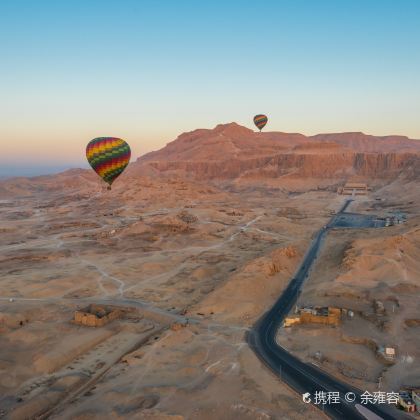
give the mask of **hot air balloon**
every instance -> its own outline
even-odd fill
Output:
[[[262,114],[259,114],[254,117],[254,123],[260,131],[260,133],[262,129],[267,123],[268,119],[266,115]]]
[[[112,137],[98,137],[89,142],[86,148],[86,156],[89,163],[93,169],[103,180],[109,184],[108,189],[111,189],[111,185],[115,180],[124,170],[130,161],[131,153],[129,145],[123,139]]]

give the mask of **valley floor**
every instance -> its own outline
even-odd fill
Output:
[[[326,190],[290,195],[277,189],[228,191],[211,187],[203,191],[174,182],[173,191],[159,196],[159,200],[138,200],[126,196],[105,198],[100,193],[69,196],[60,191],[8,198],[0,201],[0,396],[0,414],[19,419],[41,414],[60,419],[124,418],[211,419],[320,418],[322,413],[309,405],[268,371],[245,344],[245,333],[280,294],[298,266],[312,237],[341,205],[344,198]],[[338,328],[307,325],[280,330],[279,341],[294,353],[313,362],[315,353],[322,353],[322,368],[362,388],[375,389],[380,375],[383,389],[409,385],[419,373],[413,370],[418,354],[418,266],[415,256],[420,246],[418,202],[414,202],[403,210],[409,215],[407,224],[367,232],[361,229],[331,234],[305,287],[299,303],[347,307],[355,312],[355,317]],[[84,327],[71,322],[75,310],[90,303],[113,304],[127,311],[122,318],[100,328]],[[404,196],[394,193],[395,201],[375,201],[374,197],[390,197],[386,188],[352,205],[355,211],[385,215],[388,210],[404,207]],[[363,339],[398,347],[398,362],[391,367],[384,367]],[[370,313],[374,299],[385,302],[386,316],[378,320]]]

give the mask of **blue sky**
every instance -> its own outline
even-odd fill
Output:
[[[268,130],[313,134],[324,132],[363,131],[372,134],[401,134],[420,139],[420,1],[356,1],[209,1],[123,1],[45,1],[1,0],[0,5],[0,93],[0,141],[4,153],[0,156],[0,168],[13,167],[64,167],[84,164],[84,147],[91,138],[108,135],[122,137],[131,144],[134,157],[159,148],[182,132],[232,121],[251,127],[253,114],[266,113],[269,117]]]

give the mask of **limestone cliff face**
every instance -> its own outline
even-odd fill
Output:
[[[233,179],[239,177],[277,177],[287,175],[298,177],[337,178],[358,175],[373,178],[394,178],[404,171],[412,171],[420,166],[420,154],[410,153],[399,154],[395,153],[380,154],[376,153],[348,153],[302,154],[295,154],[287,153],[257,158],[241,159],[236,158],[217,161],[152,161],[146,163],[159,172],[167,172],[171,171],[190,176],[198,180],[211,179]]]
[[[394,178],[404,171],[413,174],[417,173],[420,165],[420,141],[398,136],[375,137],[359,133],[345,133],[320,135],[309,137],[299,134],[291,134],[276,132],[256,133],[244,127],[232,123],[218,126],[211,130],[198,130],[180,135],[177,139],[158,151],[147,154],[138,160],[131,169],[132,173],[138,172],[171,173],[186,175],[198,180],[248,178],[276,178],[280,176],[322,178],[346,178],[353,175],[363,176],[371,178]]]
[[[259,133],[232,123],[219,125],[212,129],[200,129],[183,134],[160,150],[146,154],[131,164],[118,180],[113,189],[121,188],[124,197],[130,197],[136,188],[146,191],[144,197],[156,197],[158,184],[164,182],[158,189],[164,198],[168,195],[178,198],[184,189],[183,182],[191,188],[189,181],[217,181],[250,184],[262,182],[295,190],[336,184],[354,176],[366,178],[367,182],[389,182],[401,175],[406,180],[420,180],[420,140],[413,140],[400,136],[375,137],[359,133],[322,134],[310,137],[295,133],[269,132]],[[103,186],[94,172],[89,169],[74,169],[59,174],[30,178],[13,178],[0,181],[0,198],[21,195],[32,195],[48,191],[73,191],[59,202],[89,197],[93,190],[100,190]],[[198,188],[185,193],[186,197],[203,195],[203,189]],[[173,182],[178,184],[168,192],[164,187]]]

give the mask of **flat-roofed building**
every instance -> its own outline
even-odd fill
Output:
[[[367,195],[369,189],[367,184],[365,183],[353,183],[349,182],[344,185],[344,186],[339,188],[337,192],[343,195]]]
[[[409,412],[415,412],[416,410],[416,406],[410,395],[410,393],[406,391],[400,391],[399,396],[399,404],[404,411]]]
[[[296,324],[321,324],[338,326],[341,322],[341,318],[342,310],[339,308],[329,307],[325,307],[312,306],[308,307],[302,307],[297,309],[298,315],[291,316],[286,318],[283,325],[285,327],[289,327]]]
[[[396,350],[394,347],[390,347],[384,346],[380,345],[382,346],[378,346],[377,351],[377,356],[379,356],[384,363],[388,364],[394,364],[396,361]]]
[[[414,388],[416,389],[412,389],[411,392],[412,399],[416,406],[417,412],[420,413],[420,388]]]

